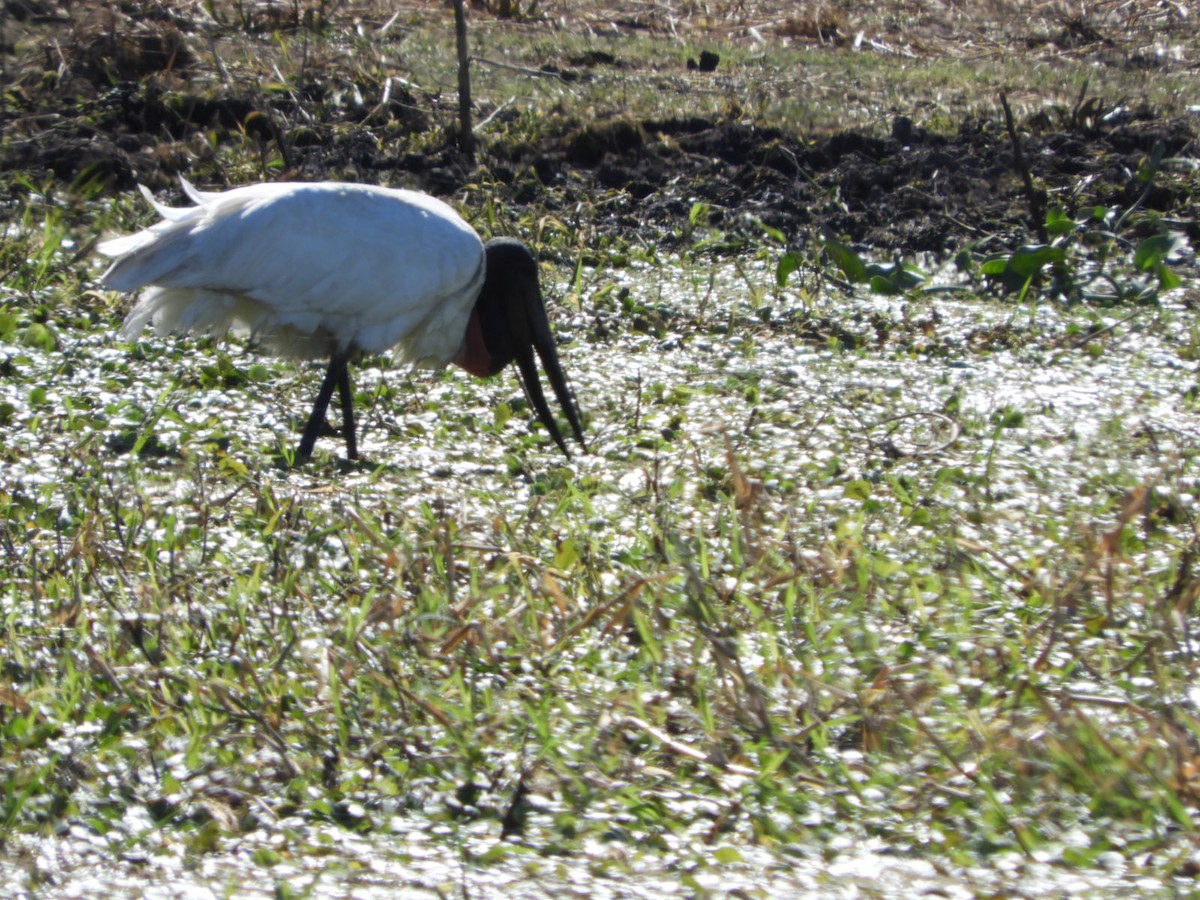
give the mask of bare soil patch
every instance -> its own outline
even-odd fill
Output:
[[[385,26],[383,6],[230,5],[216,23],[200,4],[55,5],[47,0],[5,0],[5,52],[12,83],[1,112],[0,169],[32,181],[101,182],[110,190],[127,190],[138,180],[160,189],[193,170],[211,147],[234,140],[284,158],[271,177],[404,183],[446,196],[485,181],[507,202],[572,216],[587,208],[595,228],[642,231],[651,240],[670,241],[697,202],[706,204],[706,223],[731,232],[755,232],[759,220],[797,239],[816,230],[891,251],[948,253],[969,244],[1020,242],[1031,230],[1029,207],[997,103],[995,116],[967,115],[950,134],[923,129],[914,111],[889,114],[890,134],[853,130],[815,134],[779,129],[732,108],[728,117],[619,118],[585,123],[566,112],[548,115],[539,133],[485,141],[475,167],[466,163],[449,135],[449,98],[421,95],[397,82],[369,115],[340,101],[355,75],[315,69],[299,90],[253,91],[219,76],[219,56],[203,47],[221,28],[255,32]],[[687,33],[698,43],[726,39],[791,41],[836,48],[867,39],[898,58],[954,53],[1086,54],[1102,65],[1142,66],[1148,71],[1185,64],[1153,49],[1181,33],[1180,4],[1099,4],[1084,19],[1052,4],[983,4],[981,9],[918,3],[820,5],[801,13],[788,3],[750,2],[713,7],[665,4],[551,4],[535,25],[551,30]],[[1070,213],[1092,205],[1133,205],[1172,218],[1196,240],[1195,201],[1188,181],[1158,183],[1145,197],[1141,172],[1158,144],[1166,157],[1195,155],[1196,117],[1080,96],[1074,107],[1041,112],[1021,122],[1026,155],[1038,187]],[[550,67],[562,78],[587,78],[592,69],[626,64],[610,54],[592,51]],[[412,15],[440,13],[420,4],[400,9]],[[411,137],[442,133],[413,151]],[[495,16],[499,7],[476,8],[475,17]]]

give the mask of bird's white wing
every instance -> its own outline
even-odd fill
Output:
[[[130,336],[151,320],[160,332],[183,330],[222,332],[236,323],[248,327],[282,351],[315,356],[352,348],[379,353],[395,345],[403,359],[416,363],[442,365],[457,351],[483,278],[484,255],[480,238],[447,204],[415,192],[334,183],[300,184],[275,183],[249,186],[217,194],[188,190],[198,206],[182,209],[155,207],[165,219],[143,232],[101,243],[98,251],[117,258],[102,278],[107,285],[125,292],[147,288],[122,331]]]

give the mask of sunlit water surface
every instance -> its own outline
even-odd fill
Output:
[[[997,514],[986,517],[961,535],[1016,559],[1034,552],[1040,521],[1071,516],[1079,497],[1102,489],[1109,475],[1150,483],[1168,477],[1184,503],[1195,504],[1198,471],[1189,459],[1200,438],[1200,422],[1187,394],[1196,384],[1196,366],[1179,352],[1187,336],[1163,333],[1153,309],[1086,346],[1070,339],[976,349],[977,336],[1001,327],[1020,334],[1060,334],[1079,314],[943,296],[919,302],[834,295],[817,304],[822,316],[866,336],[869,316],[893,323],[928,319],[928,327],[858,349],[796,335],[799,302],[791,293],[754,295],[746,283],[771,284],[766,268],[719,268],[695,278],[683,264],[630,270],[606,276],[661,316],[662,326],[635,331],[619,312],[582,306],[559,316],[564,362],[590,421],[591,452],[571,464],[611,485],[594,503],[614,556],[636,522],[623,520],[631,498],[650,492],[659,466],[695,493],[706,466],[726,466],[731,447],[747,473],[762,478],[772,502],[795,513],[799,531],[819,534],[845,500],[844,481],[951,467],[987,472]],[[0,895],[52,897],[521,897],[656,898],[677,896],[814,897],[1166,894],[1169,886],[1139,876],[1129,861],[1114,853],[1086,872],[1012,855],[969,870],[894,854],[882,843],[863,841],[832,848],[706,847],[685,836],[677,848],[597,842],[570,856],[541,856],[535,826],[520,842],[499,843],[494,821],[452,830],[404,810],[370,835],[299,820],[226,840],[206,853],[187,852],[148,822],[128,822],[103,837],[81,822],[55,837],[13,836],[0,859]],[[199,433],[236,433],[249,452],[289,443],[305,414],[318,371],[271,363],[281,382],[234,390],[196,384],[195,369],[213,349],[153,353],[127,378],[129,348],[100,335],[66,336],[56,353],[0,346],[0,355],[20,356],[21,379],[0,379],[0,399],[14,408],[8,440],[23,458],[0,475],[5,491],[59,491],[63,445],[80,437],[52,429],[64,409],[98,417],[106,435],[138,425],[145,410],[169,410],[155,425],[156,438],[168,447]],[[397,509],[435,504],[479,521],[532,501],[529,480],[510,477],[502,458],[506,430],[527,427],[522,416],[446,443],[437,439],[445,415],[488,422],[492,406],[519,393],[512,376],[488,383],[391,371],[368,364],[356,373],[360,390],[395,389],[397,399],[380,403],[363,421],[362,453],[393,468],[389,477],[349,471],[335,483],[301,473],[279,474],[280,486],[345,503],[383,493]],[[816,461],[842,473],[835,488],[781,487],[791,472],[810,469]],[[259,359],[236,341],[225,348],[236,367],[250,367]],[[1130,454],[1130,433],[1150,435],[1161,452]],[[1096,313],[1097,324],[1116,323],[1125,311]],[[236,553],[239,535],[215,536]],[[403,407],[411,392],[430,402]]]

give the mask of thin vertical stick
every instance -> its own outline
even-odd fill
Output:
[[[1022,179],[1030,211],[1031,223],[1041,243],[1046,244],[1049,240],[1045,222],[1046,214],[1046,197],[1044,192],[1037,189],[1033,183],[1031,171],[1025,156],[1005,92],[1001,92],[999,98],[1004,114],[1006,127],[1014,153],[1014,167]]]
[[[470,163],[474,163],[475,142],[471,118],[470,65],[466,19],[465,0],[454,0],[456,40],[457,44],[458,67],[460,147]]]

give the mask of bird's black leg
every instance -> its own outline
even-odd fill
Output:
[[[349,460],[358,460],[353,405],[353,393],[348,364],[343,364],[338,381],[338,387],[343,416],[343,431]]]
[[[335,354],[330,362],[311,414],[303,432],[297,452],[297,458],[302,461],[310,458],[317,438],[325,423],[326,414],[334,388],[344,381],[348,384],[347,370],[348,358],[345,354]]]

